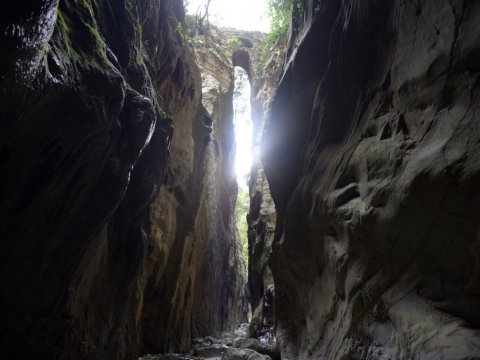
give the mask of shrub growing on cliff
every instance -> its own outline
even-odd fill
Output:
[[[231,47],[238,47],[242,45],[242,44],[238,36],[233,35],[229,37],[227,41],[227,45]]]
[[[175,26],[175,31],[180,37],[183,43],[187,44],[190,38],[187,32],[184,28],[184,27],[180,21],[178,21],[177,24],[176,28]]]
[[[260,63],[257,69],[257,75],[261,75],[265,68],[270,55],[271,55],[271,50],[279,40],[285,44],[286,42],[287,34],[292,15],[293,6],[298,0],[268,0],[268,14],[271,24],[270,31],[262,40],[260,46]]]
[[[268,5],[269,9],[268,14],[270,18],[271,23],[271,27],[269,37],[275,38],[275,39],[287,33],[291,18],[292,13],[293,3],[297,1],[293,0],[268,0]]]

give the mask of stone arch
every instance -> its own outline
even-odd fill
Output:
[[[234,51],[232,57],[232,62],[234,67],[238,66],[244,69],[247,73],[250,83],[251,85],[253,80],[252,73],[252,69],[250,56],[249,52],[245,50],[240,49]]]

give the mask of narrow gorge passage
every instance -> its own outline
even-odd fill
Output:
[[[475,0],[185,0],[18,0],[0,5],[0,358],[26,360],[177,360],[198,359],[244,360],[480,360],[480,27],[480,2]],[[250,84],[251,130],[251,146],[238,136],[238,84],[242,81]],[[252,153],[252,163],[246,171],[236,169],[234,158]]]
[[[251,103],[251,87],[247,72],[242,68],[237,65],[234,69],[233,115],[233,121],[235,132],[235,171],[237,180],[238,188],[235,210],[235,221],[237,236],[241,249],[241,257],[245,267],[245,271],[248,271],[248,229],[247,216],[250,206],[249,183],[253,162],[253,133]],[[249,306],[248,317],[251,318],[251,307]],[[245,272],[245,280],[249,277]]]

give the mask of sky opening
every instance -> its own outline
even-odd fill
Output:
[[[234,69],[234,77],[235,83],[233,101],[236,148],[236,153],[235,168],[238,184],[246,190],[248,187],[248,182],[252,161],[252,144],[253,132],[251,114],[250,98],[251,90],[248,76],[245,70],[237,66]]]
[[[253,134],[250,103],[250,85],[247,74],[244,69],[235,66],[234,76],[235,80],[234,103],[234,118],[236,145],[236,154],[235,169],[239,186],[244,189],[248,189],[248,181],[250,173],[252,161],[252,140]],[[209,10],[209,21],[216,25],[243,30],[268,32],[270,27],[270,22],[267,14],[267,0],[211,0]],[[204,12],[206,0],[186,0],[186,9],[188,14],[193,15]]]
[[[209,11],[209,18],[212,23],[222,26],[244,30],[268,32],[270,25],[267,13],[267,5],[266,0],[211,0]],[[186,8],[188,14],[195,15],[200,7],[204,6],[205,0],[186,0]]]

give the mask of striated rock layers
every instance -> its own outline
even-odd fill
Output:
[[[232,222],[236,187],[232,173],[232,143],[231,104],[222,98],[213,121],[201,105],[201,78],[192,53],[185,44],[182,1],[173,0],[98,0],[43,0],[35,2],[21,1],[1,5],[0,28],[0,89],[1,93],[0,180],[0,345],[2,356],[15,359],[133,359],[142,351],[182,350],[189,347],[191,336],[207,335],[238,324],[244,316],[239,265]]]
[[[476,1],[442,0],[410,1],[309,1],[304,2],[295,18],[285,69],[273,103],[263,142],[263,161],[278,215],[271,265],[276,284],[277,333],[285,359],[480,359],[480,129],[479,125],[480,3]]]

